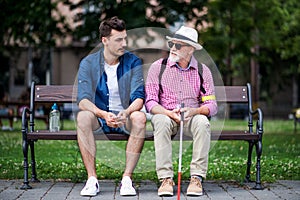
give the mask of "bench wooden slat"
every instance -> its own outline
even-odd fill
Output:
[[[245,86],[225,86],[227,87],[221,86],[215,86],[215,90],[216,98],[218,102],[237,103],[246,103],[248,102],[247,87]]]
[[[77,140],[77,135],[76,131],[68,130],[64,130],[57,133],[53,133],[48,131],[49,130],[42,130],[44,131],[30,132],[27,134],[27,138],[33,140],[39,140],[37,139],[44,140]],[[211,138],[213,140],[247,140],[245,141],[253,140],[257,140],[259,137],[259,135],[247,132],[248,131],[222,131],[222,133],[212,131]],[[114,133],[109,133],[111,134],[99,134],[95,135],[95,139],[98,140],[127,140],[128,136],[126,135]],[[153,138],[152,131],[148,131],[146,134],[146,140],[153,140]],[[172,139],[176,140],[179,140],[179,134],[178,134]],[[184,140],[191,140],[191,138],[185,135]]]
[[[35,97],[34,101],[37,102],[62,102],[60,103],[68,102],[72,102],[76,101],[76,93],[75,89],[73,92],[73,85],[37,85],[35,88]]]
[[[35,88],[35,97],[34,101],[37,102],[75,102],[76,100],[76,90],[72,90],[75,88],[73,85],[48,85],[50,86],[42,85],[37,85]],[[239,103],[243,102],[248,103],[247,88],[246,86],[216,86],[215,88],[216,98],[218,102],[226,102],[230,103],[239,102]]]

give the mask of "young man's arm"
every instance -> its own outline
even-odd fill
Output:
[[[136,98],[138,99],[135,99],[125,111],[126,115],[130,115],[132,112],[141,110],[143,106],[144,100],[140,98]]]

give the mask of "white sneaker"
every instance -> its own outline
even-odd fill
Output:
[[[96,196],[99,191],[100,191],[99,186],[98,180],[93,176],[91,176],[87,181],[84,188],[81,190],[80,195],[83,196]]]
[[[123,196],[132,196],[136,195],[136,191],[133,187],[132,182],[129,176],[124,176],[121,182],[120,195]]]

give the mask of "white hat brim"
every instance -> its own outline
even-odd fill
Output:
[[[183,42],[188,44],[192,46],[197,50],[201,50],[203,48],[200,44],[187,40],[175,38],[167,36],[165,37],[169,40],[174,40]]]

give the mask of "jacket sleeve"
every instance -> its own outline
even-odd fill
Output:
[[[144,100],[145,98],[144,77],[143,79],[143,68],[142,61],[138,58],[136,58],[133,63],[132,74],[131,87],[130,98],[130,102],[133,102],[135,99],[140,98]]]
[[[91,68],[92,62],[87,59],[83,59],[80,63],[77,80],[78,82],[78,86],[77,103],[78,105],[81,100],[86,99],[91,100],[89,101],[94,102],[94,98],[95,93],[92,82],[93,81],[93,77]]]

